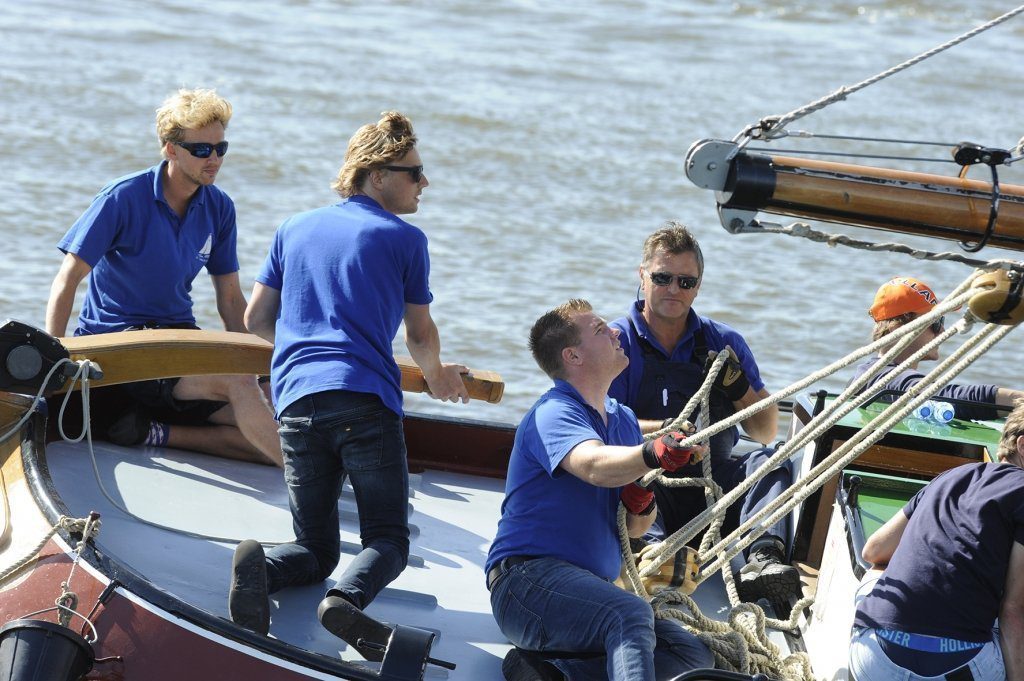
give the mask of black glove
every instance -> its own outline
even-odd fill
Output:
[[[714,388],[722,392],[732,402],[740,401],[750,387],[750,383],[744,372],[734,351],[730,347],[729,355],[714,382]],[[705,366],[705,376],[708,372],[717,356],[717,352],[709,352]]]

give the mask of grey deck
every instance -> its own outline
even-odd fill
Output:
[[[411,477],[411,556],[409,568],[367,608],[368,614],[387,622],[400,623],[439,632],[432,656],[457,663],[455,672],[428,666],[427,678],[501,679],[500,662],[509,645],[492,618],[482,567],[499,518],[504,481],[431,471]],[[100,475],[111,496],[137,516],[153,522],[209,536],[277,542],[293,539],[286,492],[279,469],[168,449],[125,448],[96,441],[95,452]],[[226,597],[234,544],[197,538],[139,523],[114,507],[99,490],[86,447],[59,442],[48,446],[47,457],[54,482],[67,507],[78,517],[97,509],[103,516],[99,542],[108,553],[125,562],[156,585],[193,606],[227,619]],[[272,596],[271,636],[317,653],[363,662],[361,657],[320,626],[314,613],[327,587],[326,583],[281,591]],[[723,618],[728,604],[721,581],[707,581],[698,591],[698,602],[706,615]],[[342,541],[358,548],[358,527],[351,489],[347,487],[338,505],[342,513]],[[344,552],[334,577],[340,576],[353,553]]]

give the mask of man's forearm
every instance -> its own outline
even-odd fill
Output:
[[[47,304],[45,322],[46,332],[52,336],[61,337],[65,335],[73,306],[75,289],[67,287],[64,282],[59,279],[53,282],[50,297]]]

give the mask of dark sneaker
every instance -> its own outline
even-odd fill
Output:
[[[142,443],[149,433],[151,421],[149,414],[145,410],[138,408],[132,408],[120,416],[107,430],[107,439],[114,444],[121,446],[134,446]]]
[[[327,630],[347,643],[368,661],[382,661],[393,630],[386,625],[366,615],[357,607],[342,597],[329,595],[322,600],[318,608],[318,619]],[[381,646],[380,650],[359,644],[360,640]]]
[[[235,549],[232,567],[232,577],[229,591],[228,602],[229,611],[232,621],[241,626],[262,635],[267,635],[269,631],[270,617],[265,554],[261,544],[253,540],[244,540]]]
[[[737,589],[741,600],[748,602],[755,602],[763,598],[768,600],[780,617],[788,617],[791,606],[791,599],[799,599],[801,592],[801,586],[798,570],[784,561],[782,550],[772,545],[763,546],[754,550],[747,563],[739,572],[737,583]]]
[[[502,664],[502,672],[506,681],[564,681],[565,677],[554,665],[544,659],[537,653],[516,648],[512,648],[506,655]]]

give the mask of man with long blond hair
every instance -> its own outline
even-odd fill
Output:
[[[151,168],[109,182],[57,245],[66,254],[52,285],[46,312],[46,330],[53,336],[65,335],[78,284],[88,275],[89,281],[75,336],[152,328],[197,329],[189,290],[200,270],[205,268],[212,278],[218,312],[227,331],[244,332],[245,299],[239,283],[234,203],[214,183],[229,147],[224,134],[233,112],[230,103],[210,89],[181,89],[169,97],[156,112],[156,132],[163,160]],[[100,403],[129,405],[127,410],[101,430],[118,445],[166,446],[279,465],[282,458],[273,416],[253,376],[222,376],[172,378],[136,383],[96,393],[98,415]]]
[[[410,120],[398,112],[385,112],[377,123],[361,127],[350,140],[344,162],[333,185],[343,202],[293,216],[280,225],[259,275],[245,317],[249,330],[273,343],[272,388],[278,415],[296,542],[276,546],[265,555],[256,541],[243,542],[236,550],[229,608],[235,622],[266,634],[269,623],[268,594],[290,586],[320,582],[332,574],[340,559],[338,497],[347,476],[355,492],[363,548],[319,605],[320,623],[368,659],[381,660],[383,652],[357,642],[386,645],[392,630],[361,612],[406,567],[409,550],[407,515],[408,475],[403,429],[400,372],[392,353],[392,341],[404,320],[408,350],[423,373],[431,396],[442,401],[468,401],[468,394],[460,374],[468,370],[462,365],[441,363],[439,333],[430,313],[429,262],[426,234],[397,216],[417,212],[421,192],[428,186]]]

